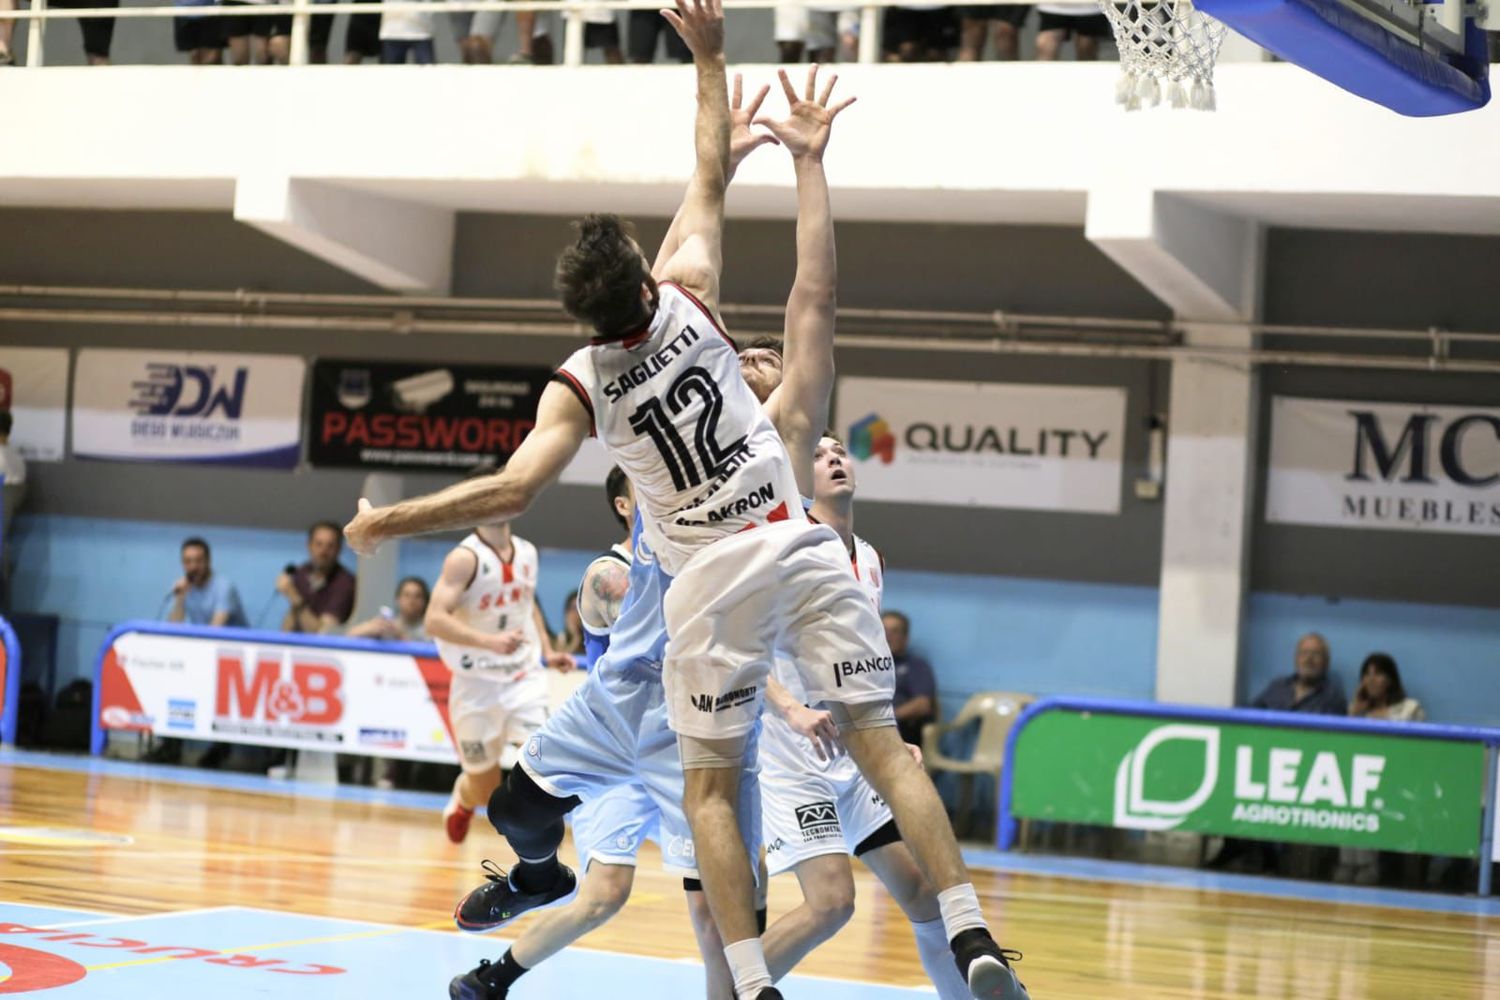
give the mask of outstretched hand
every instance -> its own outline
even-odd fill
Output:
[[[676,10],[663,9],[659,12],[672,25],[696,59],[708,59],[722,56],[724,48],[724,19],[722,0],[675,0]]]
[[[373,555],[381,541],[375,526],[377,512],[368,499],[359,498],[356,516],[344,528],[344,537],[353,551],[360,555]]]
[[[756,149],[765,144],[779,144],[779,140],[770,133],[752,131],[751,127],[770,89],[769,85],[763,85],[751,100],[748,106],[742,106],[742,75],[735,73],[731,98],[731,125],[729,163],[732,171]]]
[[[755,118],[753,123],[767,127],[795,158],[821,159],[830,137],[832,124],[837,115],[857,100],[852,96],[830,106],[831,97],[838,78],[837,74],[831,75],[823,86],[821,93],[817,93],[817,78],[819,67],[815,64],[809,68],[804,94],[800,99],[785,70],[779,70],[778,74],[790,107],[786,119],[777,120],[767,116]]]

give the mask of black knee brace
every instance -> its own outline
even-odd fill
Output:
[[[539,859],[548,857],[556,851],[565,836],[563,817],[581,803],[577,796],[561,798],[546,792],[518,765],[510,773],[492,795],[488,805],[488,815],[494,827],[509,842],[512,849],[523,858]]]

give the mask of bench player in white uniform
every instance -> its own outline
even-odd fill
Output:
[[[547,666],[573,668],[571,657],[553,651],[535,596],[540,566],[535,545],[513,534],[507,521],[480,526],[447,555],[426,612],[425,626],[452,675],[449,693],[449,717],[462,768],[442,817],[449,840],[459,843],[465,840],[475,809],[488,800],[500,782],[501,763],[512,764],[521,746],[546,721],[548,704]]]
[[[737,823],[741,770],[776,647],[790,649],[810,699],[830,705],[850,754],[891,806],[939,893],[945,929],[974,996],[1010,999],[1025,995],[988,931],[941,804],[896,734],[890,703],[892,662],[877,614],[852,577],[836,533],[805,520],[787,452],[743,379],[734,348],[716,317],[730,126],[723,58],[723,14],[717,0],[678,0],[678,12],[665,12],[694,54],[698,80],[697,167],[680,217],[681,243],[659,282],[614,217],[589,217],[559,263],[558,282],[565,308],[594,327],[596,341],[570,358],[540,399],[536,426],[501,474],[377,511],[364,501],[345,531],[356,550],[370,552],[383,539],[519,515],[560,472],[595,431],[634,483],[651,547],[663,569],[676,576],[663,605],[671,641],[663,671],[671,726],[678,736],[685,773],[685,802],[709,899],[740,1000],[779,999],[766,966],[754,917],[753,871]],[[553,903],[577,889],[572,874],[555,858],[560,831],[501,827],[522,859],[503,882],[491,882],[487,908],[504,916]]]
[[[941,1000],[963,1000],[971,995],[951,956],[936,896],[901,838],[890,809],[868,783],[848,756],[831,752],[801,733],[824,728],[808,715],[828,715],[806,706],[796,669],[784,658],[778,658],[767,698],[773,708],[763,719],[759,773],[766,861],[770,877],[794,871],[803,890],[804,902],[772,923],[763,936],[771,974],[778,979],[814,949],[837,933],[853,913],[855,891],[849,856],[859,857],[878,877],[912,922],[920,958]],[[884,582],[884,561],[871,545],[852,532],[855,475],[842,442],[825,435],[815,451],[813,519],[834,529],[850,554],[851,569],[878,610]]]

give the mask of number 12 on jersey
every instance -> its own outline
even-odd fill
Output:
[[[675,380],[662,399],[652,398],[643,402],[629,418],[631,429],[650,437],[658,449],[678,491],[701,486],[706,479],[719,475],[746,440],[743,436],[725,448],[717,441],[717,425],[723,411],[724,399],[719,387],[706,369],[695,366],[686,370]],[[681,414],[695,396],[701,402],[692,442],[697,462],[669,417]]]

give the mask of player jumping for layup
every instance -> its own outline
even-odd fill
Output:
[[[663,605],[671,641],[664,668],[669,716],[683,750],[685,799],[706,890],[741,1000],[775,997],[756,927],[751,866],[737,823],[740,769],[777,646],[791,651],[810,701],[829,705],[854,760],[895,814],[909,845],[939,893],[942,917],[955,957],[976,997],[1019,998],[1025,995],[989,932],[938,798],[896,734],[890,701],[892,661],[877,613],[851,574],[838,535],[805,519],[786,450],[740,373],[737,355],[717,316],[724,192],[728,173],[729,112],[723,57],[723,16],[717,0],[682,0],[668,16],[694,54],[698,80],[697,165],[680,220],[683,241],[658,284],[639,249],[612,217],[590,217],[559,270],[565,307],[595,329],[595,339],[566,362],[540,402],[536,427],[501,474],[378,511],[365,502],[346,530],[355,549],[367,551],[386,538],[517,516],[558,476],[589,434],[596,432],[635,485],[650,541],[664,570],[676,576]],[[515,910],[544,904],[577,883],[546,844],[516,845],[522,860],[509,877]]]

